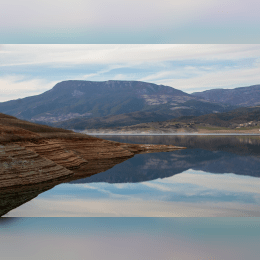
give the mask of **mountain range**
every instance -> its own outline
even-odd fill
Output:
[[[69,129],[81,130],[93,128],[126,126],[136,124],[159,121],[171,120],[175,118],[186,116],[191,116],[196,117],[208,114],[216,114],[230,111],[242,106],[250,106],[260,104],[260,85],[229,90],[230,89],[223,89],[211,90],[189,94],[177,89],[168,86],[160,85],[138,81],[110,81],[99,82],[75,80],[70,80],[58,83],[50,90],[38,95],[0,103],[0,112],[25,120],[42,124]]]
[[[243,107],[254,106],[260,105],[260,85],[252,85],[254,86],[245,87],[241,87],[233,89],[217,89],[207,90],[202,92],[198,92],[192,93],[192,96],[194,96],[211,102],[215,102],[220,103]]]

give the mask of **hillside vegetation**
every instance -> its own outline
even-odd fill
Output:
[[[185,132],[196,132],[207,131],[211,132],[222,131],[236,131],[245,130],[245,131],[254,129],[259,132],[260,126],[260,106],[255,107],[239,108],[228,112],[222,113],[216,113],[199,116],[185,116],[169,120],[157,122],[151,122],[136,124],[125,126],[121,126],[106,128],[105,127],[97,129],[86,129],[86,133],[110,133],[114,132],[118,133],[122,132],[131,133],[162,133]]]

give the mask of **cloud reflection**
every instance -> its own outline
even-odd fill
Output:
[[[158,179],[152,181],[137,183],[114,184],[104,183],[78,184],[64,184],[57,186],[53,189],[40,195],[35,199],[8,213],[7,216],[89,216],[95,217],[99,216],[112,217],[126,216],[173,217],[180,217],[189,216],[193,217],[226,216],[260,216],[260,182],[259,178],[229,174],[218,175],[206,173],[201,171],[187,170],[187,171],[168,178]]]

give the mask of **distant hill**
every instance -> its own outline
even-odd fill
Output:
[[[253,86],[245,87],[241,87],[233,89],[216,89],[208,90],[201,92],[197,92],[190,94],[195,97],[196,97],[212,102],[222,103],[231,105],[236,106],[240,106],[244,107],[251,106],[255,106],[260,105],[260,85],[255,85]]]
[[[157,122],[144,122],[136,124],[121,125],[114,126],[109,128],[109,126],[105,129],[99,129],[97,132],[103,131],[108,133],[112,131],[120,133],[121,132],[137,133],[140,132],[166,133],[179,132],[197,132],[199,128],[204,127],[208,128],[213,127],[219,127],[239,130],[242,129],[256,127],[258,132],[258,130],[260,127],[260,106],[254,107],[246,107],[238,108],[234,110],[228,112],[220,113],[215,113],[198,116],[184,116],[176,118],[169,120]],[[91,129],[91,132],[94,131],[94,129]],[[214,128],[210,130],[214,131]]]
[[[238,124],[245,124],[251,122],[260,122],[260,106],[257,106],[253,107],[243,107],[232,110],[228,112],[212,114],[203,115],[198,117],[192,117],[188,118],[188,119],[184,117],[178,119],[180,120],[177,121],[187,122],[192,121],[197,124],[207,124],[215,126],[230,127],[235,126]]]
[[[91,122],[96,122],[103,119],[93,120],[97,118],[112,117],[116,115],[124,114],[128,114],[128,118],[132,117],[130,113],[142,112],[147,113],[137,117],[147,121],[154,112],[156,115],[154,120],[158,120],[158,115],[160,115],[162,120],[185,115],[200,115],[215,112],[222,112],[235,108],[228,105],[224,105],[202,100],[201,99],[171,87],[138,81],[109,81],[99,82],[71,80],[58,83],[50,90],[39,95],[0,103],[0,112],[34,122],[52,125],[55,123],[65,121],[66,128],[73,128],[74,120],[82,127],[86,127]],[[91,118],[92,121],[85,120]],[[134,120],[132,123],[138,122]],[[165,115],[169,116],[166,119]]]

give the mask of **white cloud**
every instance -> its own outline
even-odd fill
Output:
[[[209,61],[232,60],[260,57],[260,44],[246,44],[248,45],[238,44],[215,45],[209,44],[147,44],[120,45],[108,44],[104,45],[100,44],[76,45],[58,45],[38,44],[36,45],[3,45],[2,49],[2,53],[0,52],[1,61],[0,66],[28,65],[45,64],[56,66],[72,66],[76,64],[102,64],[131,66],[146,63],[172,61],[199,60]]]
[[[138,44],[122,45],[103,45],[97,44],[81,45],[49,45],[45,44],[33,45],[24,45],[0,45],[0,64],[2,75],[0,79],[1,101],[25,97],[31,95],[39,94],[52,87],[59,81],[71,79],[93,80],[97,81],[112,80],[137,80],[166,85],[189,92],[215,88],[230,88],[260,84],[260,44],[251,44],[247,45],[239,44],[154,44],[142,45]],[[16,80],[24,72],[26,77],[30,76],[30,80]],[[251,60],[247,65],[243,60]],[[48,73],[41,73],[48,68]],[[34,71],[34,67],[39,68]]]
[[[28,96],[40,94],[52,88],[57,82],[54,81],[50,82],[46,82],[45,80],[39,79],[35,79],[27,80],[22,76],[10,76],[6,77],[0,78],[0,102],[9,101],[7,100],[14,99],[23,98]]]
[[[142,185],[146,186],[153,189],[165,192],[171,192],[173,191],[172,187],[167,187],[166,185],[155,183],[157,182],[143,182]]]
[[[165,179],[159,179],[154,182],[163,185],[163,183],[170,183],[178,185],[179,184],[184,184],[188,186],[190,184],[195,185],[202,190],[207,190],[209,189],[213,191],[218,191],[224,193],[225,191],[229,193],[251,193],[256,195],[259,201],[260,189],[259,190],[260,185],[260,181],[258,178],[246,176],[240,176],[233,174],[209,174],[205,172],[201,171],[191,170],[191,169],[184,172]]]
[[[211,71],[207,73],[198,73],[198,75],[185,79],[171,79],[173,80],[165,79],[157,80],[158,83],[163,84],[179,89],[189,93],[211,89],[218,88],[228,88],[243,87],[252,85],[256,85],[260,83],[260,65],[259,67],[247,69],[236,69],[224,71]]]

